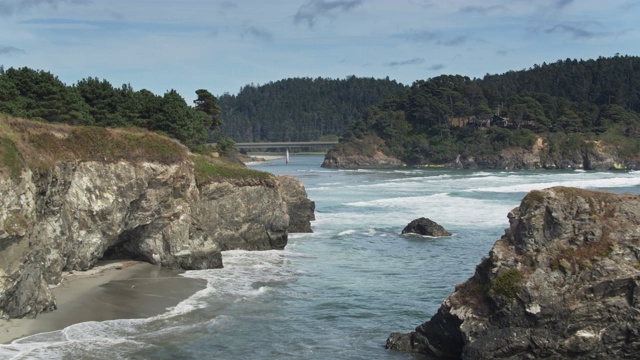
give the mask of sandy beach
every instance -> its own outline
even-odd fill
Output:
[[[245,165],[251,165],[260,164],[271,161],[275,160],[284,159],[285,155],[284,154],[280,155],[274,155],[254,154],[249,154],[251,160],[248,161],[244,161]]]
[[[65,273],[62,281],[53,291],[57,301],[58,310],[40,314],[34,319],[0,319],[0,343],[9,343],[13,340],[38,333],[59,330],[76,323],[88,321],[99,321],[128,318],[144,318],[164,313],[166,309],[176,305],[180,302],[206,286],[206,281],[201,279],[193,279],[180,276],[180,272],[137,261],[113,261],[100,263],[90,271]]]

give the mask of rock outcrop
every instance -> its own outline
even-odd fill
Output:
[[[402,230],[402,234],[416,234],[420,235],[436,237],[440,237],[451,236],[452,234],[445,230],[442,226],[431,220],[427,218],[421,217],[423,218],[416,219],[412,221]]]
[[[284,248],[287,243],[289,216],[280,183],[275,176],[239,167],[220,167],[207,163],[196,163],[184,148],[171,140],[151,133],[131,134],[116,130],[99,130],[102,136],[108,136],[107,151],[98,144],[88,153],[78,157],[78,139],[95,129],[60,127],[27,122],[28,133],[21,132],[24,121],[13,120],[1,127],[0,139],[11,139],[11,162],[5,152],[0,171],[0,316],[11,317],[33,316],[56,306],[48,285],[59,283],[63,271],[88,270],[104,257],[124,256],[171,268],[198,269],[222,267],[221,251],[232,249],[260,250]],[[166,150],[166,155],[148,160],[137,155],[146,150],[138,147],[138,143],[152,143],[154,155]],[[37,147],[40,138],[46,138],[50,151],[42,154],[58,154],[51,159],[44,159]],[[114,151],[128,146],[127,155],[108,157]]]
[[[331,149],[327,153],[321,166],[325,168],[394,168],[401,167],[403,164],[401,160],[385,154],[380,149],[384,147],[384,141],[377,137],[373,136],[369,136],[362,139],[357,139],[350,143],[342,143]]]
[[[300,180],[288,175],[279,175],[278,179],[281,185],[283,199],[287,205],[287,209],[289,216],[289,222],[288,233],[309,233],[313,232],[311,228],[311,221],[315,220],[315,203],[309,199],[303,184]]]
[[[559,187],[529,193],[518,207],[509,214],[510,226],[478,267],[474,276],[456,288],[455,292],[445,300],[436,314],[410,334],[392,333],[387,342],[388,349],[419,352],[442,357],[473,359],[574,358],[639,358],[640,352],[640,195],[620,195]]]
[[[585,146],[572,152],[566,153],[551,153],[542,138],[539,138],[537,144],[530,149],[526,149],[518,147],[504,149],[494,155],[472,156],[458,156],[455,161],[448,163],[446,167],[453,168],[476,169],[505,169],[509,170],[528,169],[575,169],[594,170],[633,169],[637,168],[639,162],[617,156],[617,149],[613,146],[606,146],[598,141],[585,142]]]
[[[408,166],[421,167],[472,169],[530,170],[535,169],[580,169],[589,170],[640,169],[640,154],[634,158],[628,158],[620,155],[615,145],[605,145],[600,141],[584,141],[583,146],[569,153],[552,152],[543,138],[538,138],[537,143],[529,149],[518,147],[505,148],[496,153],[473,155],[457,155],[453,160],[442,163],[433,163],[428,155],[417,152],[413,154],[413,158],[407,161]],[[340,144],[328,152],[322,165],[323,167],[352,169],[359,168],[398,168],[404,166],[402,159],[398,159],[384,154],[381,149],[384,149],[384,141],[378,138],[370,137]]]

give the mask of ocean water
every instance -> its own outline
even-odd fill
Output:
[[[130,319],[76,324],[63,330],[28,337],[0,347],[0,358],[31,359],[423,359],[420,355],[392,352],[384,349],[386,338],[392,331],[409,332],[431,317],[456,284],[465,281],[508,225],[507,213],[517,206],[527,191],[560,185],[625,193],[640,193],[640,172],[524,171],[412,170],[337,170],[320,168],[322,155],[293,155],[288,166],[281,159],[251,167],[277,174],[290,174],[302,180],[311,199],[316,202],[316,220],[312,225],[314,234],[292,234],[285,250],[260,252],[232,251],[223,253],[224,269],[187,272],[184,276],[207,279],[208,287],[161,315],[146,319]],[[400,235],[402,228],[412,220],[422,216],[433,219],[455,235],[449,238],[431,238]]]

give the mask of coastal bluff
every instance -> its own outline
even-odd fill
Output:
[[[328,151],[321,167],[330,168],[355,169],[370,168],[399,168],[405,166],[432,168],[465,169],[533,170],[537,169],[594,170],[616,170],[625,169],[629,170],[640,169],[640,154],[626,157],[616,144],[606,144],[602,141],[584,140],[582,147],[562,153],[553,150],[549,141],[542,137],[538,137],[536,142],[531,148],[513,147],[508,147],[498,151],[481,154],[458,154],[443,160],[442,157],[436,160],[414,153],[410,159],[404,159],[384,153],[389,152],[384,140],[376,136],[371,135],[361,139],[353,139],[339,144]]]
[[[0,316],[5,318],[32,317],[41,312],[56,309],[56,303],[49,286],[59,283],[63,272],[88,270],[103,258],[131,258],[170,268],[201,269],[222,267],[221,251],[234,249],[253,250],[283,249],[287,243],[290,220],[299,216],[288,212],[283,186],[275,175],[248,169],[244,166],[189,153],[185,147],[172,139],[145,131],[56,125],[13,118],[1,118],[0,123],[0,194]],[[297,179],[287,179],[288,183],[295,183]]]
[[[519,206],[509,213],[510,226],[478,266],[474,275],[463,284],[456,285],[455,292],[446,299],[433,317],[408,334],[392,333],[385,344],[388,349],[423,353],[438,357],[470,359],[600,358],[637,359],[640,353],[640,195],[620,195],[563,187],[556,187],[539,191],[535,190],[526,195]]]

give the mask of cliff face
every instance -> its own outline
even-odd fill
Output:
[[[281,175],[277,177],[281,184],[283,197],[287,205],[287,209],[290,219],[288,231],[291,233],[311,233],[312,231],[310,222],[315,220],[315,203],[308,198],[305,188],[301,181],[293,177],[286,175]]]
[[[0,168],[0,316],[16,317],[33,316],[40,312],[55,309],[55,303],[48,285],[59,283],[63,271],[87,270],[106,256],[126,256],[171,268],[200,269],[222,267],[221,251],[232,249],[260,250],[284,248],[287,243],[289,216],[280,183],[273,175],[263,173],[261,178],[226,179],[222,176],[199,184],[194,163],[187,155],[168,161],[141,161],[137,159],[99,161],[82,159],[55,161],[41,169],[29,162],[28,140],[23,139],[19,144],[23,166],[16,171]]]
[[[384,141],[377,137],[373,136],[369,136],[362,139],[357,139],[348,143],[341,143],[336,147],[328,151],[321,167],[328,168],[395,168],[403,166],[402,160],[386,155],[380,150],[384,145]]]
[[[472,155],[458,155],[454,160],[436,166],[448,168],[473,169],[505,169],[509,170],[528,169],[573,169],[596,170],[629,169],[640,169],[640,155],[635,159],[628,159],[618,155],[616,146],[605,146],[598,142],[593,142],[583,148],[570,153],[552,153],[543,139],[539,138],[537,143],[530,149],[515,147],[503,149],[494,154]],[[332,168],[390,168],[403,166],[402,160],[385,155],[379,150],[383,147],[381,142],[375,147],[376,152],[361,151],[362,146],[343,145],[328,152],[322,166]],[[420,159],[412,165],[416,166],[434,166],[428,159]]]
[[[230,250],[234,249],[257,250],[283,249],[287,243],[287,234],[289,223],[289,216],[287,212],[287,205],[282,197],[280,184],[274,178],[272,183],[268,185],[261,185],[239,186],[224,182],[208,184],[201,189],[199,201],[194,202],[192,218],[194,228],[191,235],[205,243],[214,243],[219,250]]]
[[[455,358],[476,359],[566,358],[572,357],[607,358],[639,358],[640,352],[640,197],[635,195],[618,195],[559,187],[529,193],[518,207],[509,214],[510,226],[503,237],[494,244],[489,256],[477,267],[475,275],[463,284],[456,286],[456,290],[442,305],[433,317],[410,334],[392,333],[387,342],[387,348]]]
[[[510,170],[523,169],[573,169],[596,170],[611,170],[620,168],[629,169],[637,169],[640,165],[639,159],[625,159],[617,154],[617,149],[613,146],[606,146],[599,142],[591,142],[583,148],[569,153],[552,153],[540,137],[537,144],[532,149],[516,148],[509,148],[501,150],[498,154],[481,156],[458,156],[456,160],[448,164],[447,167],[454,168],[476,169],[480,168],[489,169],[506,169]]]

